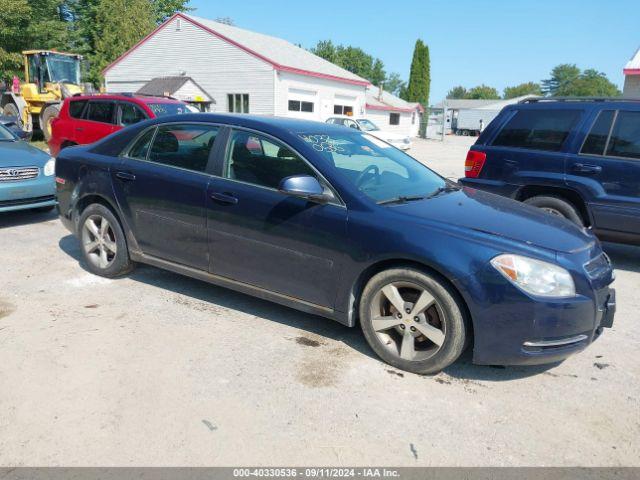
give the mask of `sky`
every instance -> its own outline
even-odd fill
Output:
[[[501,92],[506,87],[529,81],[540,81],[548,77],[552,67],[562,63],[574,63],[583,68],[594,68],[607,74],[610,80],[622,88],[624,80],[622,71],[625,64],[640,46],[640,0],[399,0],[395,1],[321,0],[317,2],[277,0],[191,0],[192,14],[211,19],[228,16],[239,27],[283,38],[306,48],[312,47],[320,40],[330,39],[337,44],[357,46],[383,61],[387,72],[398,72],[405,81],[408,77],[415,42],[419,37],[429,45],[431,57],[431,103],[438,103],[454,85],[462,85],[469,88],[483,83],[495,87]]]

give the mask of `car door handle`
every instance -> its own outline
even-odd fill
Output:
[[[76,127],[76,129],[75,130],[79,132],[80,132],[84,131],[84,128],[80,127]]]
[[[121,180],[126,181],[134,181],[136,177],[135,176],[134,174],[128,172],[120,171],[116,173],[116,177]]]
[[[211,199],[217,202],[230,205],[234,205],[238,203],[238,199],[234,196],[232,194],[216,192],[214,192],[210,194]]]
[[[594,174],[601,173],[602,169],[601,166],[578,163],[577,163],[572,166],[572,170],[577,173],[590,174]]]

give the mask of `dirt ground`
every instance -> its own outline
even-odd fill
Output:
[[[151,267],[140,267],[125,279],[109,280],[93,276],[81,266],[77,241],[64,229],[54,214],[12,213],[0,217],[0,466],[91,466],[378,465],[411,466],[640,466],[640,328],[640,248],[607,244],[606,248],[617,268],[618,312],[615,325],[587,350],[558,365],[530,368],[491,368],[471,365],[468,355],[436,377],[423,377],[395,370],[375,358],[358,330]],[[452,137],[445,142],[417,141],[411,153],[447,177],[460,177],[470,139]]]

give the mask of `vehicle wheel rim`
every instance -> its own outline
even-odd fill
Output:
[[[552,215],[564,218],[566,218],[559,210],[549,207],[544,207],[541,209]]]
[[[441,349],[446,337],[446,327],[444,310],[433,294],[427,289],[412,282],[393,282],[379,289],[373,298],[370,308],[370,321],[377,338],[381,345],[399,359],[411,361],[421,361],[429,359]]]
[[[112,265],[115,260],[117,253],[117,247],[115,234],[112,227],[107,219],[99,215],[91,215],[85,221],[82,231],[82,239],[83,247],[87,257],[92,264],[98,268],[105,269]]]

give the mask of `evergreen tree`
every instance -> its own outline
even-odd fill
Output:
[[[107,65],[115,60],[150,32],[156,25],[152,6],[148,0],[100,0],[95,9],[95,52],[91,57],[92,62],[90,75],[92,81],[97,82],[101,77],[101,72]]]
[[[545,94],[553,96],[557,96],[560,89],[564,89],[573,81],[580,77],[581,71],[575,64],[561,64],[554,68],[551,73],[551,78],[542,81],[542,89]]]
[[[427,109],[429,105],[430,85],[430,55],[428,46],[422,40],[418,39],[415,45],[409,80],[405,94],[404,99],[410,102],[416,102],[421,103]]]

